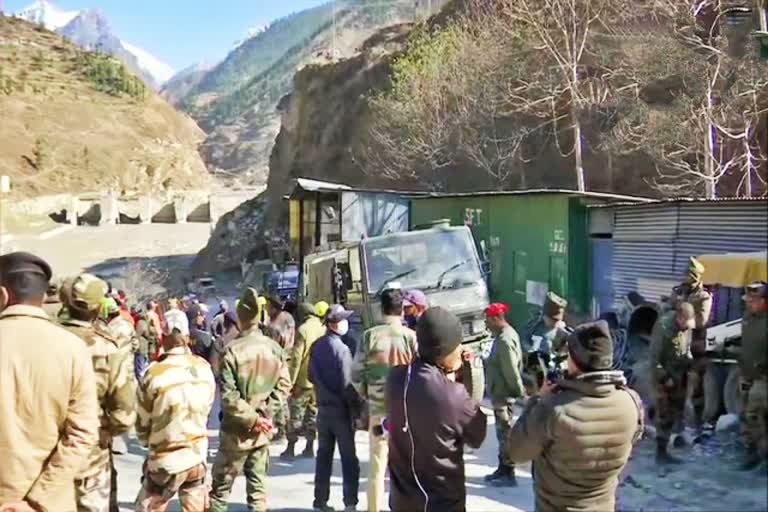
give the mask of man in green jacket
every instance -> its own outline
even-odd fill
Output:
[[[692,360],[691,348],[692,331],[695,326],[695,312],[693,306],[686,302],[678,302],[674,310],[665,314],[658,319],[653,329],[650,350],[650,365],[651,379],[656,391],[656,407],[657,445],[656,462],[660,465],[681,463],[681,461],[668,453],[668,443],[673,430],[682,430],[685,406],[687,379]]]
[[[292,385],[292,392],[289,401],[289,421],[286,434],[288,442],[287,449],[279,456],[283,460],[293,460],[295,456],[295,445],[298,440],[299,434],[303,433],[307,442],[305,449],[301,455],[302,458],[314,458],[314,442],[316,435],[316,424],[317,408],[313,386],[308,377],[308,364],[312,346],[316,340],[325,334],[325,328],[320,318],[317,307],[309,303],[301,303],[298,309],[298,314],[301,324],[296,332],[294,344],[288,355],[288,364]]]
[[[741,469],[746,470],[752,469],[765,459],[768,451],[766,432],[768,428],[768,284],[761,282],[756,282],[747,287],[744,297],[745,309],[742,325],[742,344],[740,358],[742,407],[741,428],[741,436],[747,453]]]
[[[505,455],[503,444],[511,425],[515,400],[524,396],[525,392],[522,380],[523,361],[520,340],[518,334],[505,318],[508,308],[507,304],[493,303],[485,311],[487,328],[495,335],[490,355],[487,361],[487,390],[493,404],[497,437],[499,444],[499,465],[495,472],[485,477],[485,481],[496,487],[513,487],[517,485],[514,470],[514,462]]]

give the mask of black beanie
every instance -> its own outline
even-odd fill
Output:
[[[567,341],[569,352],[574,361],[582,371],[598,371],[611,370],[613,365],[613,343],[608,325],[604,320],[580,325],[568,336]]]
[[[451,353],[461,344],[463,333],[460,321],[454,314],[440,307],[435,307],[427,310],[420,316],[416,329],[419,355],[422,359],[432,362]]]

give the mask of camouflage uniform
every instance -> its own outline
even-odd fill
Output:
[[[768,441],[767,437],[768,427],[768,312],[764,311],[756,314],[745,314],[742,324],[742,344],[740,361],[742,401],[741,422],[741,434],[742,440],[747,450],[761,458],[768,456]],[[747,293],[759,294],[765,291],[760,285],[752,289],[748,288]]]
[[[307,445],[311,446],[316,436],[316,425],[317,407],[312,383],[308,380],[308,363],[313,343],[325,333],[325,329],[318,316],[310,315],[298,329],[293,347],[288,356],[288,364],[293,390],[289,403],[290,421],[287,436],[289,443],[296,443],[301,432],[307,437]]]
[[[690,258],[686,276],[684,283],[674,289],[667,306],[673,309],[679,302],[689,302],[694,308],[696,326],[692,332],[691,346],[692,362],[687,378],[687,394],[693,406],[696,426],[701,426],[703,422],[712,422],[717,418],[703,418],[704,407],[705,403],[703,386],[704,376],[707,364],[706,353],[706,328],[709,321],[713,300],[712,295],[704,289],[701,278],[705,270],[704,266],[694,258]]]
[[[266,434],[250,432],[259,417],[268,416],[273,402],[281,406],[290,391],[290,379],[283,349],[273,340],[262,335],[255,326],[244,332],[226,348],[222,358],[220,375],[222,410],[223,416],[221,425],[220,446],[213,468],[213,481],[211,495],[211,512],[225,512],[233,483],[240,471],[244,469],[249,510],[267,511],[265,481],[268,464],[270,439]]]
[[[677,324],[675,311],[671,311],[664,314],[657,322],[653,330],[650,351],[650,360],[651,380],[656,390],[656,408],[657,444],[665,449],[673,430],[682,430],[686,395],[686,382],[692,359],[691,350],[692,330],[681,330]]]
[[[208,490],[205,481],[208,444],[207,420],[215,397],[215,381],[209,364],[204,360],[190,353],[186,347],[177,347],[168,351],[157,361],[149,365],[138,393],[138,420],[136,426],[138,440],[149,452],[144,468],[142,487],[136,499],[135,510],[139,512],[165,511],[171,499],[178,493],[183,512],[203,512],[207,506]]]
[[[525,354],[523,360],[524,373],[523,378],[527,394],[532,396],[538,393],[546,377],[547,369],[543,360],[550,359],[562,351],[567,334],[566,325],[563,320],[564,313],[568,302],[552,292],[548,292],[542,310],[542,315],[526,329],[526,333],[522,340],[522,349]]]
[[[374,428],[381,425],[381,421],[387,415],[384,400],[386,383],[390,368],[394,366],[410,364],[416,354],[417,346],[415,333],[403,325],[400,316],[385,316],[384,324],[367,330],[364,334],[352,368],[352,383],[360,396],[367,401],[369,416],[370,462],[368,481],[368,510],[377,512],[384,508],[384,480],[388,459],[388,439],[384,436],[376,435]]]
[[[134,424],[136,416],[135,407],[135,395],[136,387],[131,346],[121,345],[103,323],[94,323],[68,318],[61,323],[62,327],[81,338],[87,346],[90,353],[97,381],[97,394],[100,407],[100,443],[90,455],[86,467],[75,481],[78,512],[103,512],[117,510],[116,477],[111,456],[111,438],[129,431]],[[88,294],[99,295],[96,291],[102,287],[106,292],[106,284],[94,276],[83,274],[71,282],[69,308],[80,308],[89,303]]]
[[[294,345],[296,328],[294,319],[292,315],[285,311],[281,311],[270,323],[265,330],[268,336],[278,343],[284,349],[286,356],[286,360],[290,365],[290,356]],[[274,401],[272,410],[273,422],[280,435],[285,434],[288,420],[290,416],[288,408],[287,400],[279,403]]]

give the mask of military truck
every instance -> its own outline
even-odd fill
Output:
[[[380,294],[385,288],[418,289],[425,293],[431,307],[438,306],[444,307],[459,317],[463,328],[464,366],[461,377],[474,399],[481,399],[484,391],[484,376],[482,355],[487,352],[491,338],[484,321],[484,310],[489,304],[488,291],[481,261],[470,230],[465,226],[451,227],[448,221],[439,221],[421,229],[391,234],[323,247],[305,257],[302,271],[301,294],[303,299],[314,303],[321,300],[343,304],[356,312],[351,329],[358,340],[362,330],[381,322]]]

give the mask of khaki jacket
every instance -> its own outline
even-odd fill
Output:
[[[76,508],[73,481],[86,464],[88,456],[98,443],[99,419],[95,379],[90,355],[81,339],[51,323],[42,308],[18,305],[6,308],[0,315],[0,421],[0,504],[28,499],[47,512],[74,512]]]
[[[621,372],[596,372],[585,374],[574,379],[565,379],[558,382],[558,389],[548,397],[531,399],[523,414],[510,431],[506,440],[505,449],[510,459],[517,463],[533,461],[536,502],[535,511],[614,511],[619,474],[627,462],[633,445],[642,430],[642,404],[635,392],[625,387],[625,381]]]
[[[288,356],[289,364],[289,371],[294,389],[298,391],[311,390],[313,387],[308,378],[308,373],[309,357],[311,353],[311,349],[314,342],[325,334],[325,327],[317,316],[309,316],[307,319],[298,329],[295,336],[295,342]]]

